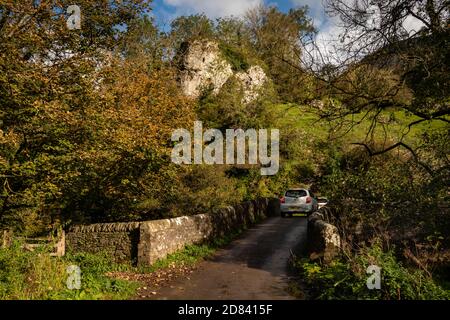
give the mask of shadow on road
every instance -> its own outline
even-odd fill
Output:
[[[274,217],[248,230],[224,249],[219,250],[216,255],[207,261],[202,262],[193,274],[189,277],[176,280],[166,287],[157,289],[154,299],[220,299],[235,300],[246,299],[250,300],[261,299],[295,299],[287,292],[292,274],[288,263],[292,254],[301,254],[305,248],[306,241],[307,225],[305,217],[298,217],[288,218]]]

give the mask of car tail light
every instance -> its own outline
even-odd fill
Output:
[[[285,197],[281,197],[283,198],[280,198],[280,203],[285,203]]]
[[[306,199],[306,203],[311,203],[312,202],[312,198],[308,196]]]

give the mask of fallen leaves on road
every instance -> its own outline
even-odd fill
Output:
[[[152,296],[156,296],[159,288],[166,286],[175,279],[181,276],[185,276],[192,274],[197,267],[190,265],[179,265],[171,264],[168,268],[157,270],[153,272],[149,273],[125,272],[110,272],[106,274],[106,276],[117,279],[138,282],[145,285],[137,289],[137,299],[144,299],[149,298]]]

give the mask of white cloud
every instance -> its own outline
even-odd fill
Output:
[[[248,10],[264,2],[261,0],[163,0],[166,5],[174,7],[176,10],[176,15],[185,15],[190,14],[203,13],[211,18],[215,18],[227,16],[241,16]]]
[[[316,52],[316,57],[323,58],[327,62],[339,65],[343,63],[342,61],[346,59],[346,55],[338,49],[343,46],[343,44],[340,37],[344,32],[339,16],[330,17],[325,14],[324,3],[326,0],[321,1],[307,0],[291,0],[292,3],[298,5],[302,5],[306,4],[310,6],[310,14],[315,20],[315,25],[319,30],[316,40],[316,44],[321,53]],[[424,25],[421,21],[410,15],[405,18],[403,22],[403,27],[408,33],[412,34],[420,30]],[[380,14],[377,6],[372,6],[367,9],[373,14],[369,16],[367,20],[367,26],[372,27],[379,28],[379,18]],[[350,3],[354,0],[343,0],[344,3],[352,4]],[[352,32],[349,35],[354,37],[358,35]],[[346,39],[345,42],[346,44],[349,39]]]

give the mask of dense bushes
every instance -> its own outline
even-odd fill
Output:
[[[311,289],[312,298],[321,299],[449,299],[450,292],[444,288],[448,278],[447,270],[450,262],[448,225],[449,213],[444,205],[446,196],[440,193],[429,194],[430,182],[442,190],[442,180],[434,179],[411,159],[406,152],[386,153],[372,159],[364,149],[357,147],[351,148],[341,145],[329,150],[320,185],[321,191],[326,191],[337,211],[338,220],[334,221],[341,234],[342,256],[339,260],[327,265],[307,260],[298,261],[297,265],[304,276],[306,286]],[[368,275],[365,271],[369,265],[378,265],[382,271],[381,290],[368,290],[366,286]]]
[[[249,69],[250,65],[247,61],[246,57],[241,53],[230,46],[223,43],[222,42],[219,46],[219,47],[223,56],[227,62],[231,65],[232,69],[236,72],[243,71],[245,72]]]
[[[311,298],[318,299],[374,299],[397,300],[421,300],[450,299],[450,290],[445,290],[436,283],[423,270],[405,267],[395,256],[394,250],[383,250],[379,243],[369,247],[363,247],[356,254],[331,263],[326,266],[304,260],[297,260],[296,265],[300,270],[305,283],[310,289]],[[369,265],[375,265],[381,268],[381,289],[368,290],[367,285],[367,280],[370,276],[366,272]]]
[[[76,107],[58,97],[49,102],[36,102],[39,112],[29,118],[25,124],[15,123],[3,128],[2,143],[0,147],[1,167],[5,186],[1,200],[0,224],[10,226],[29,234],[47,229],[62,219],[67,222],[89,220],[121,220],[130,218],[130,214],[148,213],[144,210],[137,210],[141,202],[153,197],[157,198],[169,188],[166,184],[174,182],[162,178],[166,176],[175,176],[183,170],[171,164],[170,157],[171,144],[170,140],[171,132],[179,127],[188,128],[192,125],[193,108],[191,103],[179,94],[173,75],[168,71],[154,72],[151,76],[145,72],[145,61],[130,61],[113,60],[110,67],[103,68],[101,76],[96,77],[104,82],[101,89],[86,85],[86,98]],[[154,192],[161,189],[161,193]]]

